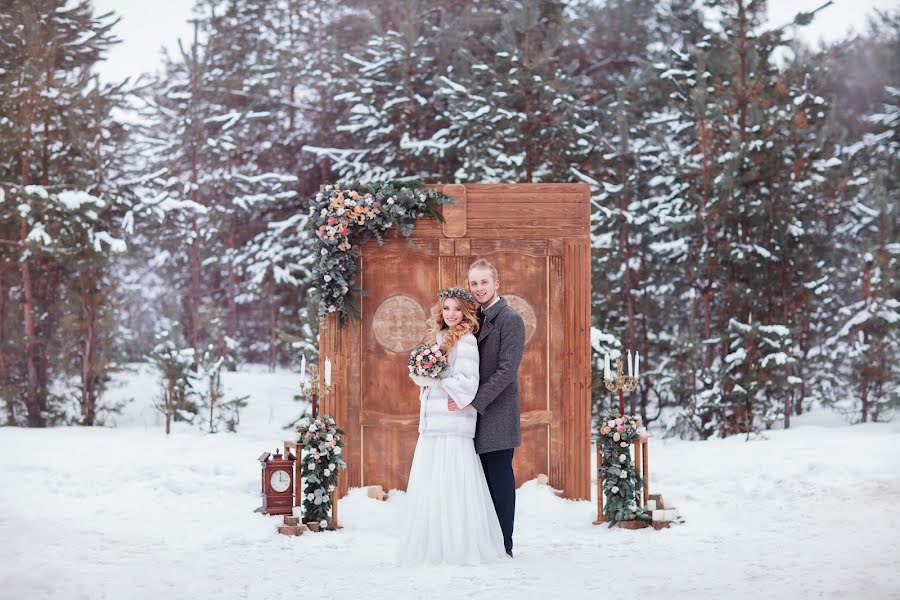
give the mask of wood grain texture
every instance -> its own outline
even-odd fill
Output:
[[[442,226],[442,231],[445,236],[449,238],[460,238],[465,236],[467,228],[467,194],[465,185],[455,184],[443,185],[442,193],[454,199],[455,203],[451,204],[442,205],[442,215],[445,220]]]
[[[582,184],[468,184],[456,187],[434,185],[432,189],[448,189],[465,197],[465,216],[445,206],[441,208],[449,223],[443,227],[437,219],[419,219],[410,239],[389,236],[382,247],[373,241],[363,245],[357,280],[369,295],[362,297],[362,326],[344,325],[337,354],[329,350],[334,341],[333,327],[324,326],[319,339],[322,356],[332,356],[334,392],[321,406],[347,430],[346,451],[348,471],[341,481],[341,496],[350,486],[381,485],[386,489],[405,488],[417,436],[418,412],[417,390],[406,378],[406,353],[386,350],[373,333],[373,318],[380,304],[394,295],[413,297],[428,315],[438,289],[449,286],[466,286],[468,264],[481,255],[494,262],[500,271],[501,295],[515,296],[517,305],[532,321],[520,369],[520,395],[522,410],[522,446],[515,452],[515,466],[518,485],[542,472],[569,498],[590,498],[590,301],[589,188]]]
[[[590,498],[590,484],[589,469],[580,468],[581,464],[589,464],[591,400],[590,395],[590,299],[591,289],[590,266],[590,248],[589,239],[565,239],[563,258],[566,285],[564,303],[565,322],[564,329],[566,352],[566,369],[564,435],[569,467],[564,470],[565,489],[576,498]]]

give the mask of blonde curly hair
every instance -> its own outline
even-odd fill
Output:
[[[439,298],[438,302],[431,308],[431,315],[428,321],[430,339],[432,343],[436,343],[438,333],[444,328],[448,329],[440,348],[443,354],[447,355],[460,339],[468,333],[477,333],[480,327],[476,311],[478,305],[474,302],[469,302],[460,297]],[[457,302],[462,310],[463,318],[461,322],[450,328],[444,321],[442,311],[444,304],[452,301]]]

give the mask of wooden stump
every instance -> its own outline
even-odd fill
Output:
[[[309,522],[304,525],[309,529],[309,531],[315,532],[319,532],[320,530],[320,523],[318,522]]]
[[[659,530],[664,529],[669,527],[670,521],[654,521],[653,520],[652,525],[655,530]]]
[[[645,528],[651,525],[650,521],[635,519],[636,520],[621,521],[617,522],[619,527],[625,529],[636,529]]]
[[[284,518],[284,526],[296,526],[300,524],[300,517],[294,516],[289,516],[285,515]]]
[[[299,524],[297,525],[286,525],[278,527],[278,533],[285,535],[298,536],[309,530],[306,525]]]

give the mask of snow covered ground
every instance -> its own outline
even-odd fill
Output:
[[[516,522],[516,559],[489,566],[403,569],[391,565],[405,494],[395,491],[386,503],[369,499],[356,489],[339,504],[343,530],[292,538],[276,534],[276,519],[251,512],[259,504],[257,455],[274,449],[287,433],[280,428],[301,412],[292,398],[296,379],[290,374],[255,369],[225,376],[227,392],[252,394],[238,434],[208,435],[180,426],[167,439],[149,401],[157,388],[154,376],[145,370],[124,376],[115,396],[136,398],[114,428],[0,429],[0,599],[75,598],[95,599],[265,598],[317,597],[342,598],[795,598],[900,598],[900,423],[847,426],[823,413],[802,417],[792,430],[770,432],[762,439],[747,441],[742,437],[702,442],[653,439],[650,450],[651,489],[678,506],[687,523],[671,529],[630,531],[592,526],[596,504],[563,500],[532,480],[519,489]]]

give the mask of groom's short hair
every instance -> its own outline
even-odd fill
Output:
[[[479,269],[485,269],[490,270],[495,281],[499,279],[498,272],[496,268],[492,263],[487,260],[483,258],[480,258],[475,261],[471,263],[468,269],[468,273],[471,273],[472,270]]]

